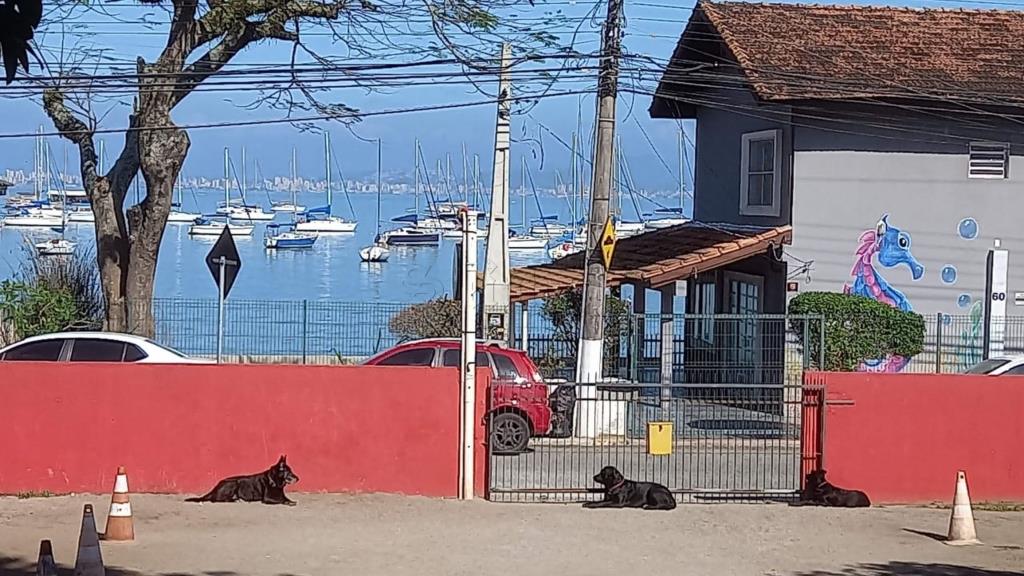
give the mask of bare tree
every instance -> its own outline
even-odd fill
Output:
[[[51,77],[43,98],[43,108],[61,135],[78,147],[82,180],[94,212],[98,263],[106,304],[106,329],[153,335],[152,299],[159,248],[172,203],[173,189],[191,144],[187,132],[176,125],[170,114],[180,102],[210,78],[222,73],[226,65],[245,48],[261,41],[282,41],[292,44],[291,73],[287,83],[271,83],[257,103],[273,107],[314,111],[315,117],[348,121],[358,118],[348,106],[323,102],[324,88],[295,67],[296,55],[309,55],[322,79],[346,74],[337,59],[317,55],[302,42],[301,25],[329,31],[335,45],[364,56],[400,54],[416,45],[404,39],[418,25],[434,37],[433,48],[460,64],[465,77],[482,66],[480,58],[488,58],[493,68],[497,41],[511,40],[525,58],[541,47],[550,51],[556,40],[548,31],[560,21],[556,14],[545,19],[546,26],[531,25],[501,16],[522,7],[535,10],[533,0],[335,0],[172,0],[161,5],[170,17],[166,45],[153,63],[138,57],[129,88],[136,94],[121,154],[105,173],[99,173],[95,137],[99,123],[92,111],[90,89],[111,81],[94,75],[64,74]],[[141,171],[147,193],[140,203],[126,208],[126,194],[136,174]],[[126,87],[123,77],[116,86]]]

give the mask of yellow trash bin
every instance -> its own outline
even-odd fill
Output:
[[[647,439],[648,452],[652,455],[668,455],[672,453],[673,445],[673,423],[664,421],[660,422],[653,422],[648,422]]]

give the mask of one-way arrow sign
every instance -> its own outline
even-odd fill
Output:
[[[229,228],[226,224],[223,231],[211,250],[206,257],[206,262],[222,298],[227,297],[241,268],[241,260]],[[223,280],[223,286],[220,285]]]

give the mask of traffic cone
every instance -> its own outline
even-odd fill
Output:
[[[118,468],[105,530],[103,539],[109,541],[129,541],[134,540],[134,533],[133,522],[128,490],[128,481],[124,466]]]
[[[36,576],[58,576],[57,568],[52,550],[52,545],[50,540],[41,540],[36,572]]]
[[[93,507],[89,504],[84,505],[82,524],[74,572],[74,576],[105,576],[105,569],[103,564],[98,535],[93,514]]]
[[[957,479],[952,511],[950,520],[948,536],[945,542],[950,545],[967,545],[980,544],[977,535],[968,490],[965,471],[960,470],[957,474]]]

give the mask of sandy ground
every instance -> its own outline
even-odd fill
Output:
[[[949,511],[898,507],[861,510],[833,510],[767,505],[684,505],[669,513],[626,510],[581,510],[578,505],[469,503],[391,496],[296,495],[299,506],[292,508],[247,504],[186,504],[177,496],[133,495],[137,541],[130,543],[102,543],[108,575],[228,576],[349,574],[401,576],[464,575],[632,575],[642,568],[644,573],[671,575],[834,575],[1007,576],[1024,574],[1024,513],[977,512],[978,530],[986,545],[960,548],[945,546],[929,534],[946,532]],[[83,503],[94,503],[102,532],[109,496],[72,496],[31,499],[0,498],[0,576],[34,575],[39,539],[53,539],[57,561],[68,575],[73,567]]]

